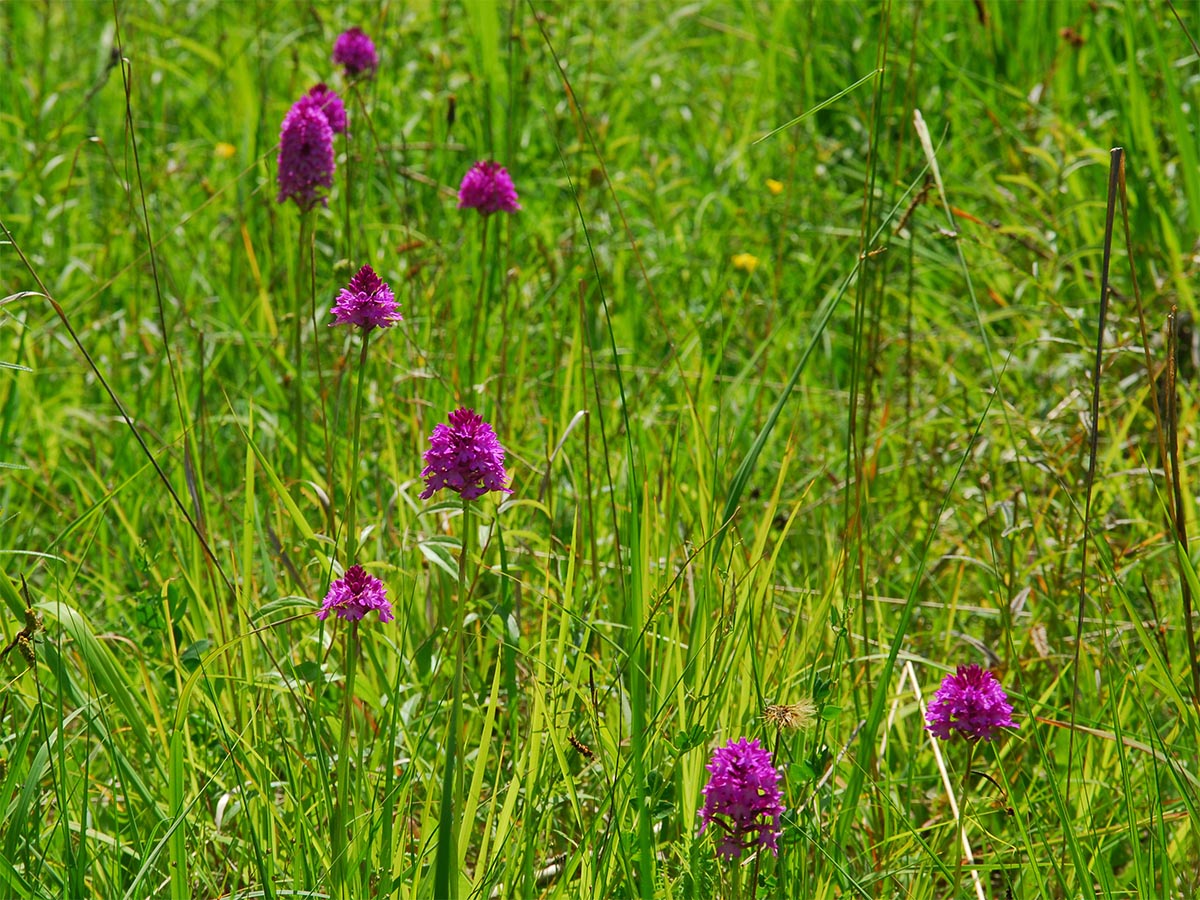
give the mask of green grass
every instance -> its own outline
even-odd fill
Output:
[[[743,860],[742,896],[950,898],[967,746],[932,742],[921,713],[944,674],[962,662],[988,665],[1011,693],[1020,728],[974,753],[965,814],[970,847],[959,898],[1190,897],[1200,892],[1200,717],[1183,590],[1200,597],[1193,552],[1196,376],[1180,365],[1178,429],[1183,539],[1162,462],[1133,281],[1136,274],[1153,367],[1164,367],[1170,308],[1194,314],[1200,259],[1200,58],[1168,5],[1130,3],[495,3],[371,5],[14,3],[0,5],[0,514],[4,654],[0,706],[0,897],[336,897],[332,838],[340,753],[349,752],[347,880],[350,896],[433,897],[458,624],[466,630],[456,869],[460,897],[731,897],[733,869],[696,830],[711,749],[741,735],[761,739],[785,774],[781,853]],[[377,40],[380,74],[345,95],[351,122],[328,207],[315,213],[313,298],[296,207],[274,202],[278,126],[293,100],[319,80],[344,88],[328,57],[336,34],[357,23]],[[478,408],[506,445],[513,495],[476,503],[466,592],[459,587],[460,506],[418,499],[429,431],[459,404]],[[363,623],[348,731],[343,725],[347,628],[313,616],[343,555],[349,496],[354,495],[361,561],[387,585],[397,621]],[[362,460],[347,484],[359,337],[325,325],[336,291],[366,262],[394,286],[405,322],[372,336],[363,395]],[[1125,148],[1130,250],[1118,211],[1099,384],[1099,425],[1086,561],[1084,513],[1110,147]],[[483,157],[509,166],[524,208],[489,225],[454,205],[461,174]],[[779,733],[761,718],[766,705],[809,699],[820,713],[811,727]],[[26,606],[43,620],[28,663]],[[1193,38],[1200,24],[1193,2],[1176,6]]]

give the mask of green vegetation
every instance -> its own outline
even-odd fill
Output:
[[[820,2],[328,4],[9,2],[0,5],[0,595],[5,653],[0,672],[0,897],[434,897],[438,849],[454,848],[459,897],[549,897],[1189,898],[1200,894],[1200,662],[1193,650],[1196,395],[1190,328],[1181,328],[1177,423],[1165,429],[1171,308],[1194,313],[1200,263],[1200,57],[1196,3],[1090,2],[857,4]],[[774,751],[786,804],[779,856],[744,857],[738,880],[697,820],[712,749],[745,735]],[[293,102],[319,80],[342,92],[350,116],[329,201],[304,232],[296,206],[275,202],[279,124]],[[512,495],[487,494],[466,518],[455,496],[419,500],[430,430],[459,405],[479,409],[506,447]],[[931,738],[922,713],[944,675],[965,662],[989,667],[1010,694],[1019,728],[980,746]],[[405,321],[372,335],[363,376],[360,460],[350,466],[360,334],[328,325],[335,293],[368,262],[394,287]],[[357,559],[387,586],[395,622],[319,620],[313,614],[345,561],[347,519],[357,522]],[[455,207],[459,179],[480,158],[508,166],[523,209],[488,219]],[[335,36],[357,24],[377,41],[379,74],[351,88],[329,60]],[[1108,317],[1098,358],[1111,147],[1123,147],[1129,218],[1115,205]],[[465,640],[459,769],[446,765],[458,633]],[[763,710],[810,700],[817,713],[807,728],[777,728]],[[1088,479],[1095,366],[1100,376],[1094,487]],[[440,833],[442,795],[457,776],[463,802]],[[1177,432],[1176,479],[1158,437]],[[348,705],[346,647],[361,644]],[[330,837],[343,812],[349,841]]]

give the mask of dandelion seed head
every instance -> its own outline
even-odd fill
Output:
[[[803,728],[810,724],[815,717],[816,707],[812,700],[806,698],[791,704],[768,705],[764,710],[763,718],[778,729],[784,729],[793,730]]]

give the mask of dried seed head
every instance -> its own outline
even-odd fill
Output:
[[[816,715],[816,708],[812,700],[806,698],[795,703],[789,704],[770,705],[765,708],[763,718],[778,729],[798,729],[806,727],[811,724]]]

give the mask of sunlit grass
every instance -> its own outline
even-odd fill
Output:
[[[1170,307],[1194,313],[1200,224],[1196,121],[1200,60],[1168,7],[1113,3],[863,5],[812,3],[393,6],[13,4],[0,5],[0,223],[0,535],[4,692],[0,705],[0,895],[18,897],[331,897],[339,753],[350,748],[346,881],[353,896],[433,897],[458,625],[464,627],[459,897],[730,897],[733,869],[697,831],[711,749],[742,736],[761,739],[785,775],[780,855],[744,859],[743,896],[948,898],[966,809],[960,897],[1187,897],[1199,892],[1198,720],[1181,585],[1200,595],[1190,554],[1177,550],[1131,278],[1136,271],[1155,368],[1164,366]],[[314,213],[314,276],[308,274],[297,210],[274,202],[278,125],[292,102],[318,80],[344,91],[350,120],[328,206]],[[483,411],[506,448],[513,495],[485,497],[467,522],[457,502],[420,501],[422,457],[432,427],[459,405]],[[923,710],[944,674],[967,661],[990,667],[1010,694],[1020,728],[974,752],[925,732]],[[1116,223],[1087,569],[1082,542],[1109,148],[1125,147],[1132,255]],[[345,625],[313,616],[343,558],[350,495],[358,559],[387,586],[396,622],[363,622],[353,695],[346,706]],[[335,293],[366,263],[393,285],[405,321],[372,337],[362,390],[361,459],[349,467],[360,342],[327,324]],[[458,181],[477,158],[508,166],[523,209],[489,222],[455,204]],[[374,36],[382,58],[378,76],[349,91],[329,60],[334,36],[354,24]],[[1183,511],[1191,522],[1195,392],[1183,347],[1178,388]],[[792,731],[763,718],[768,705],[812,702],[816,720]],[[41,617],[30,666],[21,649],[27,604]],[[463,526],[470,527],[467,589],[459,585]]]

